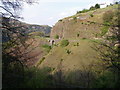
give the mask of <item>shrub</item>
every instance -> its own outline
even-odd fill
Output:
[[[99,35],[104,36],[108,31],[109,27],[107,26],[105,26],[101,28],[101,34]]]
[[[82,39],[85,40],[87,38],[83,37]]]
[[[25,75],[24,82],[22,82],[22,87],[25,88],[48,88],[53,87],[52,84],[53,86],[52,81],[52,75],[51,77],[50,72],[52,72],[53,68],[49,67],[39,68],[41,69],[39,69],[35,67],[33,67],[29,68],[29,69],[25,71]]]
[[[81,35],[78,33],[77,36],[78,37]]]
[[[89,11],[91,10],[85,9],[81,10],[83,11],[77,11],[77,14],[82,13],[84,13]]]
[[[59,35],[55,35],[54,39],[55,37],[55,39],[59,39]]]
[[[86,12],[100,8],[100,5],[98,4],[94,5],[96,6],[91,6],[90,9],[84,9],[81,11],[77,11],[76,15],[77,14],[82,13],[86,13]]]
[[[45,57],[43,57],[39,62],[37,65],[38,67],[45,59]]]
[[[91,21],[90,24],[95,24],[97,22]]]
[[[66,48],[66,53],[69,54],[71,53],[71,51],[67,49]]]
[[[50,35],[45,35],[46,38],[50,38]]]
[[[114,88],[116,83],[115,81],[114,80],[114,73],[109,71],[105,71],[107,72],[103,72],[105,73],[100,75],[95,79],[97,80],[94,80],[94,82],[92,86],[92,88],[97,88],[95,87],[100,88]],[[110,81],[114,81],[115,82],[112,82]]]
[[[72,18],[75,20],[78,18],[74,17]]]
[[[64,59],[61,59],[62,62]]]
[[[94,10],[97,9],[93,6],[91,6],[89,10]]]
[[[112,25],[108,22],[104,22],[103,25],[108,26]]]
[[[65,47],[69,45],[69,41],[67,40],[62,40],[60,46]]]
[[[118,4],[118,2],[115,2],[115,4]]]
[[[95,6],[96,9],[100,8],[100,6],[101,5],[97,4]]]
[[[79,46],[79,43],[77,43],[73,46]]]
[[[112,40],[116,41],[117,39],[117,37],[115,36],[108,36],[106,39],[110,41],[111,40]]]
[[[110,3],[110,6],[112,6],[114,5]]]
[[[62,19],[58,20],[61,21],[62,21]]]
[[[77,46],[79,46],[79,43],[77,43]]]
[[[73,17],[73,21],[74,19],[76,23],[77,21],[77,17]]]
[[[89,15],[92,17],[95,15],[91,14]]]
[[[82,13],[88,12],[90,10],[86,9],[84,9],[83,8]]]
[[[46,49],[47,53],[48,52],[52,49],[52,47],[46,44],[42,46],[42,47]]]

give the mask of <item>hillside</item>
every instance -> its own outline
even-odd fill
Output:
[[[96,34],[101,33],[101,28],[103,28],[104,27],[103,18],[104,13],[108,11],[113,11],[118,9],[118,6],[116,5],[113,6],[110,6],[105,8],[93,10],[85,13],[76,14],[76,15],[69,17],[67,17],[58,21],[53,27],[51,31],[51,38],[52,38],[56,37],[54,36],[57,35],[61,38],[87,38],[91,39],[100,37]]]
[[[6,19],[1,21],[4,22],[2,23],[10,21],[9,22],[9,26],[13,28],[10,29],[14,31],[13,32],[16,30],[13,29],[17,29],[16,32],[18,32],[24,34],[25,36],[30,34],[31,35],[35,35],[33,34],[44,37],[48,36],[49,37],[50,36],[51,28],[50,26],[46,25],[41,25],[29,24],[22,22],[21,21],[12,19],[10,20],[6,18]],[[10,37],[7,36],[8,31],[4,30],[3,29],[3,34],[4,32],[2,39],[3,43],[4,42],[8,41]]]
[[[6,29],[1,28],[2,30],[2,42],[4,47],[2,48],[8,47],[7,52],[11,52],[12,56],[16,56],[20,58],[18,59],[22,61],[20,62],[22,62],[27,66],[32,66],[41,58],[48,53],[42,48],[42,45],[46,44],[50,44],[49,43],[45,38],[45,37],[49,37],[50,36],[51,28],[50,26],[46,25],[37,25],[29,24],[22,22],[21,22],[18,20],[11,19],[11,20],[7,18],[6,17],[3,21],[2,19],[3,26],[4,24],[4,23],[9,21],[9,25],[8,23],[9,28],[8,30]],[[10,30],[12,31],[9,31]],[[15,43],[17,44],[14,44]]]
[[[51,28],[50,26],[46,25],[35,25],[29,24],[25,24],[26,28],[27,28],[29,29],[24,32],[28,33],[35,32],[40,32],[44,33],[44,36],[50,36]]]
[[[120,81],[120,36],[118,15],[120,15],[118,8],[118,3],[109,5],[104,8],[100,8],[99,3],[91,7],[93,8],[88,10],[84,8],[82,11],[78,11],[75,15],[61,19],[52,28],[46,25],[34,25],[21,22],[17,20],[13,20],[13,19],[8,22],[8,18],[4,19],[2,28],[5,28],[2,33],[3,35],[2,51],[3,61],[3,67],[4,87],[13,87],[36,88],[48,88],[46,87],[55,88],[110,88],[119,87]],[[98,8],[95,7],[98,6]]]
[[[86,68],[90,68],[90,66],[96,70],[102,72],[102,69],[100,69],[104,67],[104,62],[98,59],[100,58],[99,53],[93,49],[98,45],[96,42],[102,42],[105,40],[104,38],[111,35],[111,30],[113,29],[103,23],[103,16],[105,12],[117,10],[117,5],[113,5],[115,6],[110,6],[105,8],[99,9],[98,9],[84,13],[77,14],[73,16],[69,17],[67,17],[58,21],[52,29],[51,31],[51,35],[50,37],[56,41],[55,44],[51,50],[48,55],[44,56],[44,59],[42,59],[39,61],[43,63],[38,63],[39,68],[45,67],[49,67],[54,68],[55,72],[56,72],[61,62],[62,62],[61,66],[63,70],[63,71],[67,72],[68,71],[82,70]],[[68,46],[64,47],[61,47],[61,42],[67,39],[69,42]],[[54,38],[57,34],[59,37],[59,39]],[[94,16],[92,17],[91,18],[91,13]],[[107,29],[107,32],[103,31]],[[101,29],[104,28],[106,29]],[[99,66],[99,69],[98,68]]]
[[[53,47],[51,51],[50,51],[48,55],[45,56],[45,59],[40,66],[40,67],[49,66],[47,67],[52,67],[56,69],[57,69],[58,66],[61,60],[62,60],[62,67],[65,71],[72,70],[77,70],[82,68],[85,67],[89,66],[90,64],[94,64],[93,65],[97,63],[99,62],[97,61],[100,61],[95,58],[99,57],[99,53],[98,53],[91,48],[92,47],[93,47],[95,43],[90,40],[79,40],[76,42],[77,41],[73,42],[71,41],[68,46],[64,47],[61,47],[60,44],[56,46]],[[67,52],[70,51],[70,53]]]

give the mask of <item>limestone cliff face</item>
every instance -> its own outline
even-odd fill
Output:
[[[88,13],[82,13],[74,15],[75,16],[68,17],[58,21],[53,27],[51,31],[51,38],[52,38],[56,37],[54,36],[57,35],[61,38],[92,38],[90,39],[99,37],[96,35],[101,32],[101,28],[104,26],[103,23],[103,14],[110,9],[97,9],[97,10],[86,12]]]
[[[51,32],[51,36],[53,39],[55,35],[57,35],[61,38],[91,38],[95,37],[95,33],[96,35],[100,30],[100,25],[98,24],[90,24],[92,25],[87,24],[86,25],[87,21],[82,22],[78,20],[77,22],[71,21],[66,20],[65,22],[59,22],[52,28]]]

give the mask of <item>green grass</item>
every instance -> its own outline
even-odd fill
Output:
[[[29,68],[27,69],[29,70],[25,70],[25,73],[24,82],[22,82],[22,86],[21,84],[22,88],[46,88],[53,87],[51,86],[52,82],[52,77],[51,79],[50,75],[51,77],[50,72],[54,71],[53,70],[53,68],[47,67],[45,67],[41,69],[36,68],[33,67]]]
[[[59,35],[55,35],[54,37],[55,39],[59,39]]]
[[[69,45],[69,41],[67,40],[62,40],[60,44],[61,47],[65,47]]]
[[[95,40],[92,40],[86,39],[84,40],[80,40],[76,42],[80,44],[76,47],[77,46],[73,46],[77,43],[75,42],[69,42],[69,45],[65,47],[62,47],[60,46],[52,48],[51,52],[47,56],[45,59],[45,61],[43,61],[42,65],[45,66],[43,65],[47,66],[46,65],[51,67],[55,67],[53,68],[57,67],[58,64],[60,59],[62,58],[63,60],[64,58],[63,65],[65,65],[64,69],[68,69],[68,68],[72,69],[77,68],[81,68],[83,64],[84,65],[90,64],[90,63],[95,61],[96,62],[100,62],[94,57],[99,57],[96,51],[92,48],[90,48],[95,46],[93,45],[98,43],[96,43],[95,42]],[[96,41],[97,42],[97,39]]]
[[[69,31],[72,30],[70,35],[73,34],[75,32],[75,36],[70,38],[68,36],[67,40],[62,40],[57,47],[53,47],[51,50],[51,52],[47,55],[45,59],[41,64],[39,67],[47,66],[55,68],[57,68],[59,64],[59,61],[62,60],[62,67],[65,71],[69,70],[73,70],[73,71],[81,69],[81,70],[85,70],[82,68],[85,67],[89,68],[89,65],[93,64],[94,68],[94,72],[96,72],[98,73],[103,71],[103,68],[101,64],[103,63],[100,59],[99,61],[100,55],[99,57],[99,52],[94,50],[92,47],[96,47],[94,46],[97,45],[103,41],[101,40],[99,40],[89,39],[83,36],[83,38],[75,38],[80,35],[76,34],[78,33],[77,28],[76,33],[75,30],[75,28],[81,25],[78,24],[80,23],[74,23],[74,25],[73,26],[69,26],[72,24],[69,22],[70,24],[67,26],[69,27],[68,29]],[[112,9],[110,5],[110,7],[99,9],[98,9],[94,12],[98,14],[94,15],[94,17],[88,19],[92,25],[90,26],[94,25],[93,27],[97,25],[98,22],[102,24],[104,22],[100,21],[102,19],[102,15],[101,12],[104,12],[110,9],[110,8]],[[94,87],[105,87],[105,85],[109,85],[110,80],[111,81],[113,80],[111,79],[108,79],[111,78],[112,77],[111,73],[109,73],[107,74],[96,78],[97,81],[94,82],[96,82],[96,86]],[[109,25],[108,23],[104,23],[104,27],[103,25],[102,29],[100,26],[99,31],[100,29],[101,28],[101,32],[100,35],[103,36],[107,33],[109,29]],[[70,17],[73,18],[82,15],[91,15],[89,14],[95,11],[90,11],[90,12],[79,14]],[[92,34],[94,31],[89,32],[90,29],[91,31],[91,28],[89,28],[87,32],[84,32],[85,34],[88,33],[88,36],[91,32]],[[72,38],[74,40],[76,40],[76,42],[72,42]],[[96,18],[100,17],[99,18],[99,19]],[[81,21],[80,24],[82,23]],[[85,21],[84,24],[86,23]],[[77,45],[75,44],[78,43]],[[100,67],[98,66],[101,65]],[[73,22],[72,20],[71,22]],[[96,33],[98,33],[97,31]],[[70,41],[67,41],[68,40]],[[111,85],[111,82],[110,84]],[[102,85],[99,85],[100,84]]]
[[[103,41],[101,40],[97,39],[99,40],[91,39],[81,39],[92,43],[101,43]]]
[[[109,26],[112,25],[108,22],[104,22],[103,25],[105,26]]]
[[[103,36],[108,32],[109,26],[104,26],[101,28],[101,32],[100,35]]]
[[[77,11],[77,14],[81,13],[85,13],[91,10],[85,9],[81,10],[83,11]]]
[[[113,73],[109,71],[106,71],[102,74],[97,76],[97,77],[92,86],[93,88],[97,88],[95,87],[100,88],[114,88],[116,83],[114,80],[114,73]],[[110,82],[113,81],[115,82]]]
[[[53,48],[49,45],[45,44],[46,45],[42,45],[42,46],[49,54],[49,51]]]
[[[45,57],[44,57],[40,60],[39,61],[36,65],[38,67],[45,59]]]

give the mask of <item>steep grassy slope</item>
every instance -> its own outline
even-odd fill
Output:
[[[87,39],[85,40],[77,40],[77,43],[76,41],[74,42],[75,41],[70,41],[70,44],[66,47],[61,47],[60,45],[56,46],[53,47],[53,48],[47,56],[45,56],[45,60],[41,63],[42,64],[38,66],[41,67],[47,66],[49,67],[56,68],[56,70],[58,66],[61,60],[62,60],[62,63],[64,70],[74,70],[83,68],[83,66],[87,67],[88,66],[93,64],[93,65],[98,63],[99,61],[98,56],[99,58],[99,56],[98,52],[94,51],[92,47],[94,47],[94,43],[95,44],[92,40],[87,40]],[[69,51],[70,53],[67,52]]]
[[[100,33],[101,33],[101,29],[104,25],[103,24],[103,14],[108,11],[110,10],[113,11],[119,8],[118,7],[117,5],[113,5],[115,6],[111,6],[104,8],[95,10],[84,13],[77,14],[73,16],[62,19],[58,21],[52,29],[51,34],[51,38],[52,38],[56,37],[54,36],[57,35],[61,38],[94,38],[98,37],[97,34]]]
[[[92,48],[93,47],[95,47],[95,43],[93,41],[95,40],[96,42],[96,38],[102,38],[106,35],[107,35],[110,29],[109,26],[105,26],[103,22],[103,14],[108,11],[113,11],[118,9],[117,5],[113,5],[115,6],[110,6],[105,8],[99,9],[85,13],[78,14],[70,17],[68,17],[58,21],[54,27],[52,29],[51,34],[51,38],[54,38],[56,34],[57,35],[62,39],[58,39],[61,40],[64,38],[64,39],[68,39],[70,43],[67,47],[61,47],[58,43],[58,46],[54,46],[50,52],[46,57],[45,55],[43,62],[38,66],[41,67],[48,66],[50,67],[57,68],[60,62],[62,61],[63,68],[66,70],[72,70],[79,69],[85,66],[86,67],[93,64],[93,67],[95,63],[95,68],[97,63],[99,63],[100,66],[99,59],[99,53]],[[91,13],[94,16],[92,17],[91,18]],[[100,39],[103,40],[105,39]],[[103,64],[102,62],[101,64]]]

